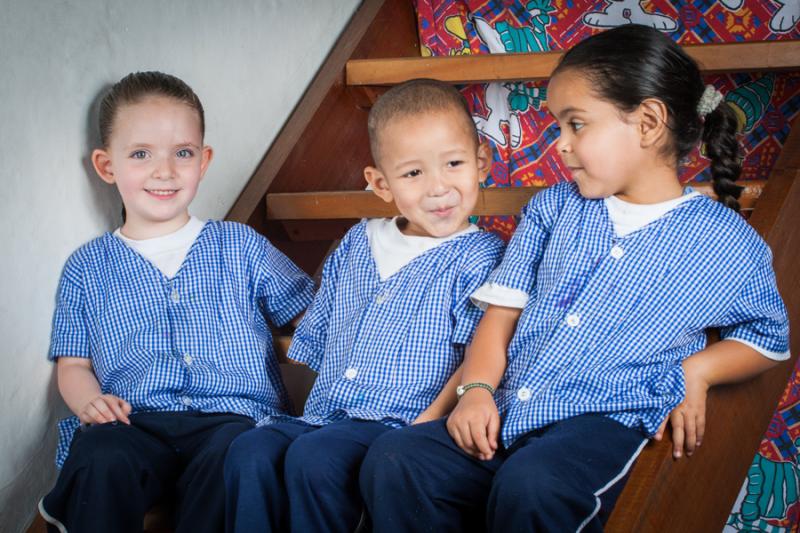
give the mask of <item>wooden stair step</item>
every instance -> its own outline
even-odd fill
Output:
[[[532,53],[490,54],[426,57],[349,60],[346,66],[346,84],[353,86],[376,85],[392,85],[416,78],[434,78],[442,81],[460,84],[508,81],[530,81],[548,79],[563,54],[563,51]],[[780,70],[800,69],[800,41],[769,41],[761,42],[688,45],[682,48],[699,63],[704,73]]]
[[[267,211],[267,219],[283,221],[294,220],[329,220],[391,217],[399,214],[394,203],[386,203],[370,191],[331,191],[329,192],[272,193],[266,195]],[[516,215],[535,193],[542,189],[541,187],[513,187],[495,188],[480,189],[479,200],[472,215],[483,216]],[[745,187],[740,200],[743,212],[752,210],[766,183],[764,180],[749,180],[736,182]],[[690,185],[699,192],[714,197],[711,182],[691,182]]]

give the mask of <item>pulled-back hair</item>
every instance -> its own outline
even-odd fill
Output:
[[[668,153],[675,156],[677,164],[682,160],[702,141],[711,163],[710,167],[714,190],[720,202],[738,211],[739,207],[738,199],[742,188],[734,184],[741,170],[739,145],[736,138],[737,119],[732,109],[723,103],[702,118],[698,111],[698,104],[705,88],[698,66],[681,48],[666,36],[651,27],[631,24],[619,27],[591,36],[565,53],[552,75],[572,69],[587,79],[594,94],[625,112],[633,112],[645,99],[652,98],[662,101],[668,110],[667,127],[671,133]]]
[[[380,97],[370,111],[368,119],[368,130],[373,161],[378,164],[379,152],[379,138],[384,127],[393,120],[414,115],[452,110],[462,117],[460,127],[464,127],[474,139],[477,147],[478,141],[477,130],[466,101],[461,93],[451,85],[432,79],[414,79],[393,87]]]
[[[99,112],[99,125],[101,144],[106,148],[112,135],[114,121],[119,108],[125,105],[137,103],[148,97],[159,96],[171,98],[186,104],[198,113],[200,120],[201,136],[204,136],[204,113],[202,105],[198,97],[188,85],[177,77],[156,71],[138,72],[129,74],[113,85],[101,101]]]

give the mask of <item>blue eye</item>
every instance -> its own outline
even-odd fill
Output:
[[[133,159],[145,159],[147,156],[147,152],[143,150],[136,150],[129,155]]]
[[[417,169],[414,169],[402,175],[404,177],[417,177],[421,175],[422,174],[421,170]]]
[[[191,149],[185,148],[180,150],[175,154],[180,158],[191,158],[194,154],[194,153]]]

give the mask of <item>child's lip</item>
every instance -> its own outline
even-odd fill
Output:
[[[176,195],[179,190],[177,189],[144,189],[150,195],[157,198],[170,198]]]
[[[455,206],[448,206],[450,207],[446,207],[434,209],[431,212],[436,215],[442,217],[449,216],[455,208]]]

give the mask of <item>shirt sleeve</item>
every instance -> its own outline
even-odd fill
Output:
[[[65,266],[58,286],[48,359],[52,361],[60,357],[90,357],[88,327],[80,263],[77,254],[73,254],[68,260]]]
[[[314,290],[314,284],[311,278],[282,253],[273,246],[267,239],[262,237],[263,242],[259,268],[261,275],[261,282],[258,294],[263,306],[264,311],[272,323],[276,326],[281,326],[286,324],[306,309],[313,298]]]
[[[307,311],[294,334],[287,357],[293,360],[307,365],[314,370],[319,372],[324,354],[329,325],[333,311],[334,299],[341,265],[346,254],[348,240],[346,237],[326,261],[323,267],[321,285]]]
[[[528,294],[520,290],[509,288],[495,283],[487,282],[482,285],[472,294],[471,299],[473,303],[484,311],[491,305],[501,306],[520,309],[524,308],[529,298]]]
[[[568,191],[564,184],[553,186],[538,193],[524,207],[521,214],[521,220],[506,250],[500,265],[487,279],[488,288],[472,295],[475,300],[493,305],[494,301],[481,299],[481,295],[492,286],[500,286],[513,290],[518,297],[520,292],[530,296],[534,296],[536,273],[546,247],[560,207],[561,200]]]
[[[760,263],[743,287],[736,299],[732,308],[725,316],[720,332],[721,339],[733,340],[746,344],[770,359],[785,360],[789,358],[789,327],[787,311],[778,292],[774,272],[771,265],[771,254],[767,252],[765,260]]]
[[[484,282],[499,262],[502,255],[503,248],[498,239],[492,246],[481,249],[479,253],[469,254],[469,266],[458,278],[454,292],[454,300],[452,310],[452,316],[454,324],[452,343],[465,345],[470,342],[475,329],[483,314],[483,309],[473,303],[470,297]]]

